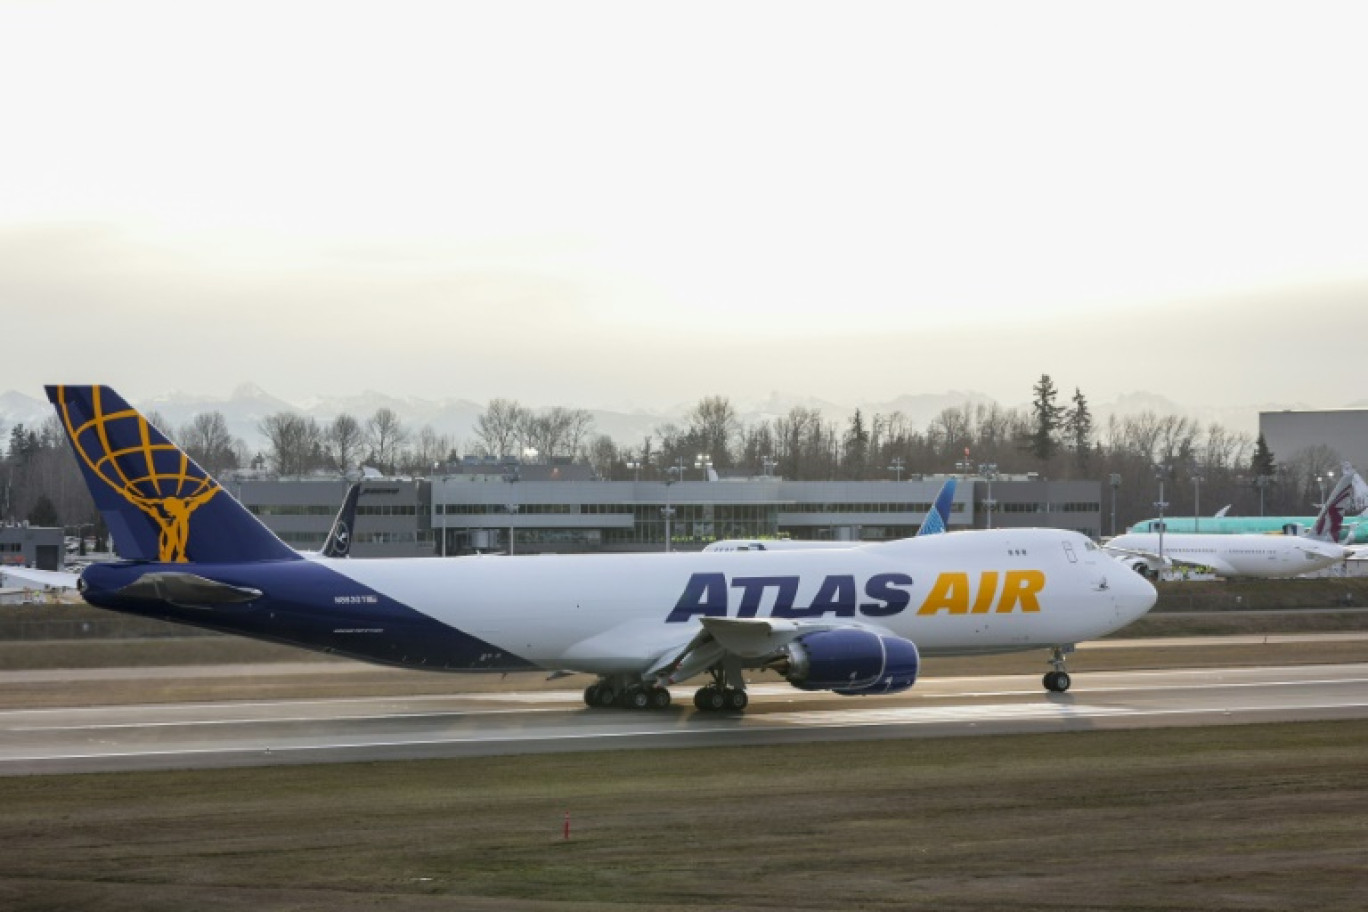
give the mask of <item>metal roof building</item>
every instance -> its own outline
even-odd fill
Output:
[[[518,471],[461,472],[424,479],[366,480],[359,503],[352,553],[358,557],[463,554],[510,549],[517,553],[647,551],[670,549],[697,550],[717,539],[790,537],[795,539],[881,541],[911,536],[916,532],[944,480],[944,475],[903,481],[838,482],[795,482],[772,477],[710,481],[596,481],[562,467],[521,466]],[[960,481],[951,512],[951,529],[1051,526],[1098,536],[1101,525],[1101,482],[1094,481],[1051,482],[1032,478],[966,479]],[[304,549],[320,548],[348,486],[344,480],[251,480],[228,485],[244,504],[293,547]]]

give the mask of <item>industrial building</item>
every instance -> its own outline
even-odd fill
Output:
[[[1327,447],[1341,460],[1346,460],[1362,470],[1368,466],[1368,409],[1332,409],[1328,410],[1290,410],[1259,412],[1259,429],[1276,460],[1282,464],[1294,459],[1300,452],[1315,447]]]
[[[428,479],[366,480],[352,537],[352,554],[358,557],[455,555],[510,550],[516,553],[660,551],[700,549],[711,541],[727,538],[884,541],[914,535],[946,477],[930,476],[904,481],[798,482],[775,477],[678,481],[598,481],[584,466],[473,465]],[[1097,481],[1047,481],[1030,476],[962,477],[952,506],[950,529],[1030,527],[1067,528],[1096,538],[1101,528],[1101,483]],[[302,550],[320,548],[349,484],[343,479],[269,479],[245,477],[227,480],[234,494],[287,543]]]
[[[27,523],[0,525],[0,564],[51,571],[59,570],[63,567],[64,547],[64,532],[62,528],[29,526]]]

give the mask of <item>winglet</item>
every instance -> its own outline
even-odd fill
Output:
[[[113,536],[117,552],[125,559],[168,563],[223,562],[301,559],[297,552],[288,547],[181,450],[108,386],[48,386],[45,390],[57,413],[92,495]]]

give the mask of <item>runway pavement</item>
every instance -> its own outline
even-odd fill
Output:
[[[1353,664],[1099,672],[1075,676],[1075,689],[1064,695],[1046,694],[1037,675],[930,678],[901,695],[855,698],[805,693],[779,682],[752,686],[752,705],[744,715],[701,713],[692,708],[693,687],[674,689],[675,706],[662,712],[585,708],[579,691],[516,691],[394,697],[157,704],[0,711],[0,775],[145,769],[200,768],[593,750],[787,743],[821,740],[887,739],[1368,717],[1368,663]],[[300,662],[291,672],[302,676],[336,667]],[[121,669],[101,669],[91,673],[122,674]]]

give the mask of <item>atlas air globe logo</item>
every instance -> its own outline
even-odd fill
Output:
[[[192,514],[223,490],[173,444],[165,440],[138,412],[125,406],[109,413],[103,410],[99,386],[92,389],[91,414],[83,419],[74,415],[66,398],[59,393],[62,419],[76,454],[90,474],[147,516],[158,529],[158,560],[169,563],[188,561],[187,549]]]

